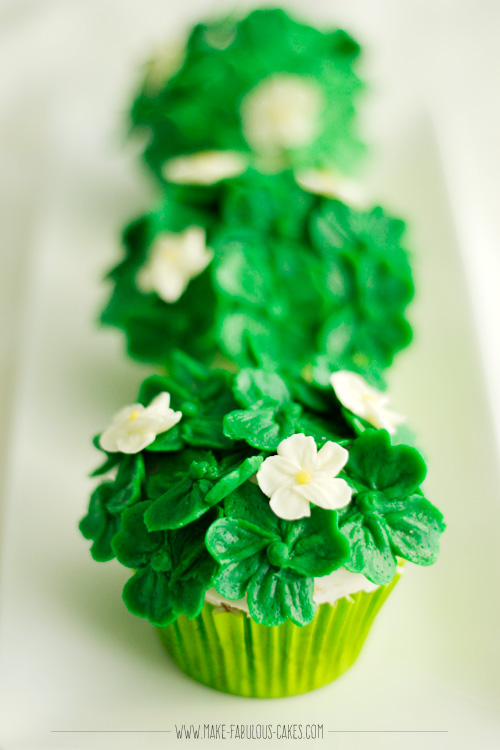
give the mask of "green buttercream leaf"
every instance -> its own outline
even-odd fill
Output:
[[[289,559],[287,563],[287,567],[304,576],[315,577],[327,575],[342,566],[349,557],[349,546],[345,538],[339,531],[336,512],[314,507],[309,518],[292,521],[281,521],[284,540],[289,546]]]
[[[421,495],[414,495],[399,503],[391,503],[393,510],[385,513],[384,519],[387,526],[393,548],[396,554],[416,564],[423,565],[430,565],[436,561],[439,551],[439,538],[445,528],[442,513]]]
[[[224,500],[224,512],[226,517],[242,520],[254,525],[260,527],[272,536],[279,536],[280,532],[279,524],[280,520],[273,512],[270,507],[268,498],[263,494],[258,485],[252,482],[246,482]]]
[[[151,532],[147,530],[144,521],[144,515],[151,504],[146,501],[134,505],[123,512],[121,530],[115,537],[113,541],[113,548],[119,562],[130,568],[139,568],[148,564],[152,556],[162,545],[164,541],[164,534],[160,532]]]
[[[396,555],[419,564],[428,565],[435,561],[439,547],[439,537],[445,527],[442,515],[422,494],[419,485],[425,476],[425,465],[419,453],[413,448],[402,445],[391,446],[387,431],[369,429],[355,440],[349,451],[349,460],[345,469],[346,481],[353,487],[354,495],[350,505],[339,513],[341,531],[349,541],[351,553],[347,568],[352,571],[362,573],[376,583],[387,583],[395,573]]]
[[[243,520],[238,520],[230,518],[224,518],[214,523],[207,533],[206,543],[210,552],[221,565],[226,565],[244,560],[261,552],[273,539],[273,535],[266,530]]]
[[[316,613],[317,607],[313,600],[314,586],[314,581],[310,578],[294,577],[282,574],[281,579],[282,596],[284,600],[289,617],[293,623],[299,626],[303,626],[309,624],[313,619]]]
[[[200,415],[192,419],[185,421],[181,428],[182,437],[186,443],[192,446],[204,447],[214,449],[227,449],[233,447],[233,441],[227,436],[223,432],[221,419],[218,415],[206,417]],[[226,406],[223,405],[220,411],[225,413]],[[231,408],[232,403],[228,401],[227,408]]]
[[[118,452],[113,453],[107,452],[100,446],[100,439],[101,435],[99,434],[94,437],[92,442],[95,447],[106,454],[106,460],[96,469],[89,475],[92,477],[96,477],[105,474],[113,469],[120,461],[122,457],[122,454]]]
[[[168,430],[159,434],[153,442],[145,448],[146,451],[157,452],[172,452],[181,450],[184,444],[181,434],[181,430],[178,423]]]
[[[290,169],[273,175],[263,174],[251,168],[243,175],[231,180],[226,184],[223,207],[224,213],[224,223],[236,227],[251,227],[266,236],[272,235],[300,239],[302,238],[305,219],[317,197],[300,189]]]
[[[244,597],[247,589],[248,584],[253,575],[261,568],[265,561],[264,553],[246,558],[239,561],[230,563],[222,568],[214,582],[214,586],[219,594],[231,600],[236,600]]]
[[[111,544],[111,541],[120,528],[120,518],[107,511],[107,504],[113,495],[113,482],[104,482],[95,489],[91,496],[87,515],[80,521],[79,530],[86,539],[94,541],[90,549],[93,559],[99,562],[107,562],[115,557]]]
[[[203,460],[193,461],[176,472],[173,479],[168,474],[168,465],[161,475],[168,482],[166,490],[157,496],[145,516],[146,525],[151,530],[176,529],[186,525],[207,512],[209,508],[221,501],[254,474],[262,462],[262,457],[255,456],[244,459],[242,455],[229,456],[219,464],[212,454],[202,454]]]
[[[341,524],[341,530],[349,542],[350,550],[350,557],[345,566],[349,571],[363,574],[372,582],[382,585],[390,582],[396,573],[396,560],[390,544],[390,539],[384,522],[377,517],[354,514]]]
[[[287,383],[294,400],[306,407],[313,412],[324,413],[330,411],[334,402],[332,398],[334,393],[329,381],[325,387],[314,382],[308,382],[302,378],[288,378]],[[328,373],[328,378],[331,374],[332,373]]]
[[[264,564],[259,569],[252,577],[247,588],[247,600],[250,613],[253,619],[258,623],[273,626],[279,625],[286,621],[288,613],[282,589],[278,575],[278,571],[268,564]]]
[[[182,347],[197,358],[205,358],[213,349],[210,315],[206,314],[207,306],[214,307],[215,300],[208,270],[191,280],[186,290],[175,303],[167,304],[155,294],[143,294],[137,289],[136,277],[139,270],[146,261],[150,245],[157,234],[163,231],[180,231],[190,225],[203,225],[203,221],[190,221],[183,227],[176,226],[171,213],[161,225],[154,213],[135,222],[124,231],[125,260],[112,270],[109,277],[114,283],[112,295],[101,316],[102,323],[126,330],[127,348],[130,355],[142,361],[165,364],[175,347]],[[165,201],[160,208],[164,211],[166,207],[172,208],[174,214],[179,211],[180,206],[171,206],[172,201]],[[197,336],[192,337],[192,330],[197,330]]]
[[[151,624],[162,627],[171,624],[176,618],[178,613],[175,606],[168,577],[165,573],[157,571],[150,567],[146,567],[138,570],[124,586],[123,599],[129,611],[140,617],[147,618]]]
[[[311,413],[304,412],[299,419],[296,426],[296,432],[300,432],[314,438],[319,450],[328,440],[337,443],[341,443],[346,440],[346,432],[345,425],[337,425],[330,420]]]
[[[247,591],[249,611],[252,617],[256,622],[269,626],[275,626],[283,623],[288,617],[297,625],[305,625],[312,621],[317,610],[312,598],[314,588],[313,580],[296,576],[284,575],[269,565],[264,565],[259,570],[250,580]]]
[[[267,401],[259,402],[251,409],[231,412],[224,417],[224,431],[226,435],[236,440],[244,440],[251,446],[260,450],[275,451],[281,441],[294,434],[298,418],[301,410],[299,405],[291,403],[286,403],[282,406],[272,405],[266,405]]]
[[[124,587],[123,598],[130,611],[139,616],[147,618],[154,625],[165,626],[174,621],[178,614],[184,613],[189,617],[196,617],[203,606],[205,591],[213,583],[217,570],[217,565],[206,549],[204,539],[207,529],[219,515],[218,511],[212,510],[203,518],[177,531],[163,532],[148,532],[144,522],[144,512],[149,507],[150,503],[140,503],[124,511],[122,531],[114,538],[114,546],[118,559],[129,567],[140,568]]]
[[[166,391],[171,395],[171,405],[173,409],[183,411],[183,419],[192,415],[191,410],[185,408],[181,410],[181,406],[185,407],[186,403],[192,406],[196,406],[202,384],[208,375],[208,370],[200,381],[192,376],[188,379],[184,381],[171,376],[167,377],[156,375],[150,377],[145,380],[140,388],[138,401],[146,406],[159,394]],[[171,368],[177,370],[175,365]],[[172,358],[169,358],[170,365]]]
[[[250,407],[257,402],[264,401],[271,401],[281,405],[290,400],[290,393],[285,382],[278,374],[257,369],[246,368],[240,371],[236,376],[233,391],[236,399],[242,407]]]
[[[362,434],[353,444],[349,452],[349,460],[346,470],[349,476],[360,483],[368,489],[381,491],[387,499],[397,499],[412,494],[424,480],[426,473],[425,463],[416,449],[403,445],[391,446],[389,434],[384,430],[369,430]]]
[[[227,449],[232,447],[233,441],[222,432],[222,417],[237,405],[232,392],[232,378],[229,373],[221,370],[211,371],[177,350],[170,357],[168,361],[169,377],[164,377],[156,375],[149,378],[142,384],[139,395],[139,402],[146,405],[162,391],[170,392],[172,409],[182,411],[182,417],[179,423],[165,433],[160,434],[147,449],[151,451],[175,451],[181,449],[186,442],[189,446],[215,449]]]
[[[145,475],[144,461],[141,454],[129,455],[118,454],[119,465],[115,480],[102,483],[91,496],[87,515],[80,523],[79,528],[85,538],[92,539],[94,543],[91,548],[91,553],[94,559],[101,562],[113,559],[112,541],[120,526],[120,515],[124,509],[140,499]]]
[[[330,573],[342,565],[349,557],[349,545],[338,529],[336,513],[315,508],[310,518],[293,521],[282,521],[270,509],[268,500],[254,483],[246,483],[224,501],[225,518],[214,523],[207,533],[207,547],[222,567],[214,585],[218,592],[229,599],[239,599],[247,593],[250,611],[254,620],[270,625],[279,624],[289,617],[296,624],[307,624],[314,615],[315,609],[312,599],[312,578]]]
[[[321,254],[328,269],[326,276],[327,286],[334,302],[325,321],[322,333],[329,368],[354,370],[364,373],[371,370],[372,375],[391,364],[394,352],[406,346],[411,339],[411,329],[403,317],[404,309],[413,296],[413,286],[408,258],[401,242],[404,223],[387,216],[379,207],[367,212],[355,210],[336,200],[324,200],[318,210],[311,216],[311,237],[313,245]]]
[[[107,503],[107,509],[112,513],[118,514],[128,506],[140,499],[142,485],[145,479],[145,471],[144,460],[141,454],[125,455],[120,462],[116,478],[113,487],[113,495]]]
[[[172,587],[172,595],[177,611],[181,612],[191,619],[197,617],[200,613],[205,602],[205,594],[208,587],[206,580],[198,580],[196,577],[185,581],[177,581]]]
[[[169,487],[167,491],[153,502],[145,515],[145,520],[147,527],[150,531],[180,528],[200,517],[211,507],[205,502],[205,498],[213,483],[207,480],[196,481],[189,477],[183,477]]]
[[[205,500],[208,504],[212,505],[217,503],[224,499],[257,472],[263,460],[263,456],[254,456],[246,459],[237,467],[227,473],[223,478],[219,480],[207,494]]]

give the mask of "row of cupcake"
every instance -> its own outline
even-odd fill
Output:
[[[356,135],[355,102],[362,85],[353,69],[360,48],[344,31],[322,32],[292,20],[283,11],[257,11],[240,21],[231,19],[195,26],[183,50],[169,51],[149,65],[143,86],[132,108],[132,126],[146,132],[145,160],[158,186],[156,206],[124,229],[124,258],[109,274],[113,290],[101,320],[124,331],[129,355],[161,369],[142,383],[136,403],[123,408],[94,442],[106,458],[94,475],[100,478],[80,527],[97,562],[115,558],[133,572],[122,593],[127,609],[156,626],[168,650],[188,675],[217,689],[248,696],[269,697],[303,692],[336,679],[355,661],[374,616],[397,581],[404,560],[427,566],[435,561],[444,524],[441,513],[423,496],[424,461],[416,449],[403,443],[400,415],[389,409],[383,373],[412,336],[404,311],[413,294],[411,271],[403,241],[404,224],[380,208],[346,204],[345,174],[363,149]]]

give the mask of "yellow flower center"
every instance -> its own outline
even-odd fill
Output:
[[[163,260],[169,263],[173,264],[178,265],[181,260],[183,253],[181,248],[177,245],[169,245],[165,250],[163,256]]]
[[[133,421],[139,417],[141,412],[139,409],[135,409],[137,410],[132,411],[129,417],[129,421]]]
[[[296,478],[298,483],[302,485],[307,484],[311,481],[312,477],[312,473],[305,469],[303,469],[297,474]]]

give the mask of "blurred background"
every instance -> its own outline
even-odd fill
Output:
[[[500,518],[498,444],[500,425],[499,281],[500,175],[500,4],[494,0],[297,0],[281,4],[304,21],[327,27],[343,26],[364,46],[359,71],[368,88],[361,110],[362,134],[372,150],[359,177],[371,199],[407,219],[418,294],[408,313],[415,330],[415,344],[398,356],[389,376],[394,408],[407,414],[429,461],[428,497],[443,510],[449,526],[436,567],[409,571],[379,619],[358,665],[338,683],[315,694],[263,704],[216,694],[189,681],[166,662],[148,625],[128,615],[119,597],[125,571],[93,563],[76,528],[91,486],[85,477],[97,461],[89,440],[120,406],[133,400],[140,380],[151,370],[126,359],[120,333],[96,328],[96,317],[108,294],[102,275],[120,257],[119,234],[124,223],[148,208],[154,189],[138,158],[141,144],[127,139],[125,113],[140,82],[144,63],[198,20],[261,6],[244,2],[130,0],[3,0],[0,4],[0,376],[2,503],[2,572],[0,638],[0,739],[6,748],[134,747],[135,736],[55,734],[54,730],[157,729],[176,721],[272,720],[278,708],[283,720],[322,721],[336,730],[415,730],[415,734],[331,734],[337,748],[496,748],[500,746],[499,562],[497,553]],[[149,734],[143,747],[167,747],[170,735]]]

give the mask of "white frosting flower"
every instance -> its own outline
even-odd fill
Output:
[[[133,404],[122,409],[115,416],[111,425],[102,434],[100,438],[100,447],[109,452],[119,452],[129,454],[137,453],[153,442],[157,435],[171,429],[183,417],[180,411],[175,411],[170,408],[170,393],[162,392],[146,407],[140,404]]]
[[[242,103],[241,108],[242,125],[245,138],[254,149],[269,152],[302,147],[311,144],[319,134],[321,129],[321,116],[324,106],[323,94],[315,81],[297,75],[280,73],[272,75],[266,78],[247,94]]]
[[[332,170],[320,169],[312,169],[294,172],[296,181],[303,190],[329,198],[336,198],[359,207],[366,203],[366,199],[362,188],[358,182],[346,178],[339,173]]]
[[[310,503],[326,509],[334,510],[345,506],[350,502],[352,491],[348,484],[342,479],[335,478],[348,461],[348,451],[338,444],[329,440],[318,452],[314,438],[303,434],[295,434],[281,442],[276,450],[278,455],[267,457],[257,473],[257,481],[262,491],[270,498],[270,507],[278,517],[289,520],[310,516]]]
[[[406,420],[403,416],[388,409],[387,406],[389,399],[387,395],[372,387],[357,373],[349,371],[338,371],[331,375],[330,382],[341,404],[358,416],[365,420],[378,429],[386,429],[391,435],[395,432],[398,425]]]
[[[178,300],[186,288],[190,280],[201,273],[211,261],[213,256],[212,250],[206,247],[206,239],[205,230],[200,227],[193,226],[179,233],[161,233],[156,239],[150,249],[148,260],[139,272],[136,279],[138,288],[144,292],[155,291],[165,302],[172,303]]]
[[[163,165],[162,172],[164,179],[173,183],[187,185],[212,185],[222,180],[239,175],[247,169],[249,162],[248,158],[245,154],[235,151],[217,151],[204,151],[177,157],[170,159]]]

